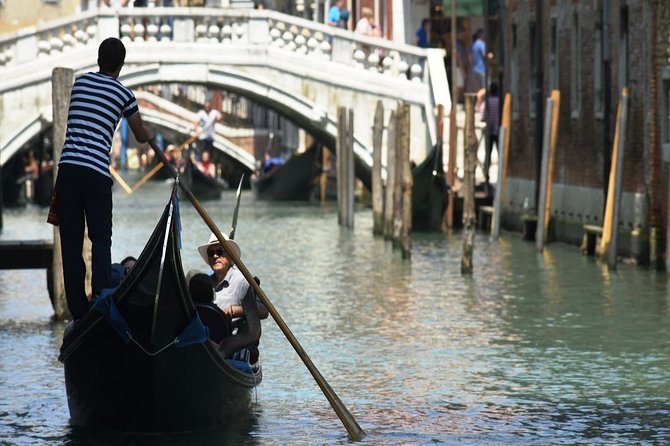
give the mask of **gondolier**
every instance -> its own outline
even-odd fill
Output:
[[[55,207],[61,240],[65,292],[69,309],[74,319],[82,318],[89,309],[89,302],[85,292],[85,265],[82,255],[85,222],[88,229],[88,236],[92,243],[92,287],[94,296],[110,285],[111,273],[112,201],[110,166],[110,153],[113,135],[121,117],[126,117],[138,143],[147,142],[153,135],[144,126],[134,94],[117,80],[125,59],[126,51],[122,42],[116,38],[108,38],[100,44],[98,52],[99,71],[86,73],[76,79],[72,88],[65,141],[60,161],[55,193]]]

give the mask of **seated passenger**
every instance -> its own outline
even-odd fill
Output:
[[[261,167],[261,174],[265,174],[269,173],[276,168],[284,164],[285,162],[283,158],[277,157],[271,157],[269,152],[266,152],[264,156],[264,160]]]
[[[208,151],[204,151],[201,155],[201,159],[195,162],[196,167],[204,174],[212,178],[216,178],[216,168],[215,164],[211,160],[210,154]]]
[[[268,318],[268,312],[264,305],[256,300],[253,288],[249,284],[242,273],[233,263],[229,256],[225,251],[214,234],[212,234],[207,244],[201,245],[198,250],[202,258],[212,269],[213,273],[209,276],[215,293],[215,299],[214,303],[233,319],[233,336],[225,339],[219,344],[219,349],[227,358],[237,352],[236,359],[248,359],[251,364],[255,363],[258,358],[257,344],[261,333],[260,319]],[[236,241],[226,239],[238,258],[241,256],[241,251]],[[249,358],[244,358],[248,353],[244,351],[238,352],[243,349],[248,349]]]
[[[204,325],[208,326],[210,330],[210,338],[218,344],[227,336],[232,335],[232,319],[229,315],[224,313],[218,306],[214,304],[214,293],[211,280],[207,274],[194,271],[190,271],[187,276],[187,281],[190,295],[195,305],[197,311]]]
[[[128,274],[137,261],[135,257],[131,256],[127,256],[119,263],[113,263],[111,266],[111,278],[110,287],[113,288],[119,285]]]

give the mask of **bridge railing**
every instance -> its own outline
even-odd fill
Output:
[[[425,82],[426,50],[378,38],[359,35],[304,19],[271,11],[242,10],[209,8],[127,8],[98,10],[24,29],[10,35],[0,36],[0,69],[36,59],[64,53],[71,49],[87,45],[97,45],[103,37],[116,36],[127,42],[204,42],[224,45],[265,45],[284,51],[330,61],[392,76]]]
[[[427,55],[425,50],[411,46],[392,42],[384,39],[358,35],[308,20],[271,11],[247,11],[206,8],[134,8],[119,10],[120,38],[125,41],[145,40],[154,42],[165,41],[217,43],[227,45],[264,44],[290,52],[341,63],[390,75],[422,81],[425,62]]]
[[[25,28],[11,34],[0,36],[0,68],[7,67],[49,56],[66,52],[74,48],[90,44],[97,45],[99,15],[95,11],[69,18],[56,20],[36,26]]]

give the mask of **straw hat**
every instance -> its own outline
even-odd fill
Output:
[[[207,249],[211,246],[216,245],[221,245],[215,234],[212,233],[207,244],[202,245],[198,247],[198,251],[205,263],[210,264],[209,257],[207,253]],[[228,245],[234,251],[238,258],[241,258],[241,250],[239,246],[236,241],[229,239],[226,235],[222,233],[224,240],[228,241]]]

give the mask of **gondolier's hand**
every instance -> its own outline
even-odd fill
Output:
[[[257,284],[258,285],[260,286],[260,278],[259,280],[258,276],[254,276],[253,278],[254,280]]]

